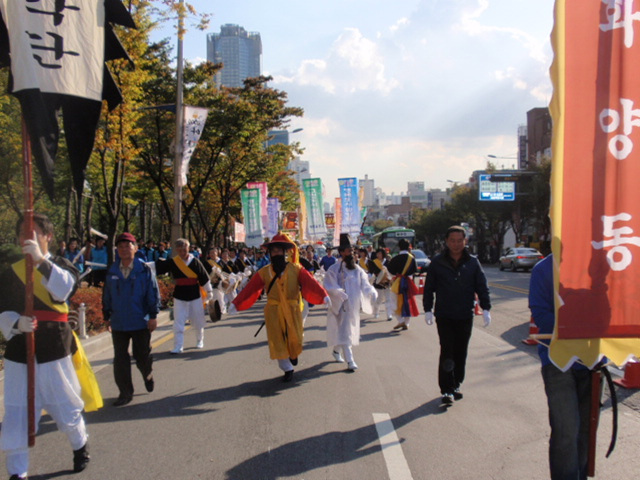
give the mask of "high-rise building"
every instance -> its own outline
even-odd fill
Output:
[[[237,87],[242,87],[245,78],[257,77],[261,75],[261,64],[262,46],[260,34],[255,32],[248,32],[241,26],[230,24],[221,25],[221,33],[211,33],[207,35],[207,61],[223,64],[223,68],[215,75],[216,86]]]
[[[530,166],[539,163],[543,156],[551,157],[551,145],[552,121],[548,107],[540,107],[532,109],[527,112],[527,121],[528,165]]]
[[[366,173],[364,179],[359,179],[359,185],[363,192],[362,206],[369,207],[376,205],[375,190],[375,184],[373,179],[369,179]]]

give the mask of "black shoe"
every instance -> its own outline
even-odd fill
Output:
[[[80,472],[84,470],[87,466],[90,460],[90,457],[88,449],[88,444],[85,444],[82,448],[73,451],[73,456],[74,472]]]
[[[154,385],[155,387],[154,379],[152,375],[151,375],[146,379],[144,381],[145,387],[148,393],[149,392],[150,393],[154,391]]]
[[[297,366],[298,364],[298,358],[291,358],[289,359],[291,363],[293,366]]]
[[[457,390],[454,390],[453,395],[454,400],[460,400],[463,398],[463,394],[461,393],[459,389],[455,389]]]
[[[293,376],[294,370],[289,370],[284,373],[283,379],[282,381],[286,383],[291,382],[293,378]]]
[[[9,480],[28,480],[26,476],[20,476],[17,474],[12,474]]]
[[[449,406],[453,404],[454,398],[452,394],[444,394],[442,397],[441,404],[445,406]]]
[[[121,396],[123,395],[119,396],[117,400],[113,402],[113,406],[120,407],[118,406],[123,406],[131,402],[132,400],[132,396]]]

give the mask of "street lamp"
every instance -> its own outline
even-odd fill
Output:
[[[518,160],[518,158],[516,155],[510,156],[498,156],[491,154],[489,154],[485,155],[489,158],[496,159],[503,159]],[[515,168],[515,165],[512,165],[513,168]],[[503,168],[501,169],[504,169],[504,164],[502,166]]]

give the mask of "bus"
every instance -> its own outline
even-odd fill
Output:
[[[388,249],[391,255],[397,254],[400,250],[398,246],[398,241],[401,239],[405,239],[413,246],[415,242],[415,230],[402,227],[390,227],[372,236],[372,241],[374,250],[381,248]]]

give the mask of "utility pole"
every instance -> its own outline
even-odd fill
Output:
[[[175,241],[182,236],[182,188],[180,180],[183,151],[183,126],[184,122],[183,99],[183,46],[184,24],[184,0],[180,0],[178,15],[177,63],[177,82],[176,105],[176,124],[174,162],[173,166],[174,180],[174,205],[171,232],[171,246],[175,246]]]

